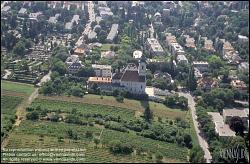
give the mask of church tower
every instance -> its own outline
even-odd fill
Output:
[[[139,62],[138,72],[139,76],[146,76],[146,58],[144,56],[143,54]]]

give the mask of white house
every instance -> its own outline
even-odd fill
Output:
[[[138,59],[140,59],[142,56],[142,51],[136,50],[133,52],[133,58]]]

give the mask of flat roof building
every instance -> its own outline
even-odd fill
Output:
[[[235,132],[230,129],[229,125],[225,124],[223,118],[220,114],[221,113],[215,112],[208,112],[208,114],[212,116],[212,119],[215,125],[215,129],[216,133],[220,136],[224,136],[226,137],[231,136],[235,136]]]
[[[115,37],[117,36],[118,32],[118,24],[112,24],[111,30],[110,31],[108,35],[106,40],[110,42],[112,42]]]

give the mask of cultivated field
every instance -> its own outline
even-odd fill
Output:
[[[1,143],[3,140],[7,135],[10,130],[11,130],[16,118],[17,108],[22,109],[20,108],[19,108],[23,102],[24,101],[27,99],[30,94],[34,91],[34,87],[31,85],[24,84],[20,83],[5,81],[1,80]]]
[[[128,126],[130,122],[135,123],[143,121],[142,117],[144,106],[146,102],[142,102],[134,100],[125,99],[124,103],[119,103],[112,97],[103,95],[103,99],[96,95],[85,95],[84,98],[66,97],[48,97],[40,95],[30,106],[30,110],[37,110],[40,114],[40,119],[37,121],[24,120],[19,127],[15,128],[9,139],[8,148],[55,148],[59,147],[64,148],[86,148],[85,162],[156,162],[156,154],[160,153],[164,157],[162,161],[167,162],[187,162],[188,148],[180,145],[174,142],[167,142],[143,136],[142,131],[138,131]],[[193,128],[192,122],[189,117],[190,113],[179,109],[170,109],[161,104],[150,102],[150,106],[156,116],[149,128],[154,127],[163,128],[166,134],[186,132],[190,134],[193,140],[196,140],[195,134]],[[133,145],[135,150],[131,155],[113,155],[109,149],[112,140],[118,140],[124,143],[129,143]],[[191,127],[183,128],[178,125],[174,119],[178,117],[186,120]],[[68,134],[69,129],[73,131],[77,134],[77,139],[70,138]],[[55,122],[50,119],[51,114],[59,115],[60,119]],[[74,115],[77,122],[69,122],[67,117]],[[85,135],[87,131],[93,133],[93,138],[87,138]],[[94,137],[100,137],[100,143],[96,145],[94,142]],[[159,115],[163,120],[159,122],[157,118]],[[173,139],[176,137],[169,136]],[[169,123],[173,120],[173,124]],[[193,141],[195,145],[197,141]]]

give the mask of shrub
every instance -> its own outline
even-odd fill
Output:
[[[124,97],[120,95],[117,97],[116,96],[116,100],[121,103],[123,103],[124,99]]]
[[[33,112],[28,113],[26,116],[28,120],[38,120],[39,118],[39,113],[37,111],[33,111]]]
[[[110,151],[115,154],[131,154],[133,151],[133,146],[129,143],[122,143],[118,140],[114,140],[110,142]]]

